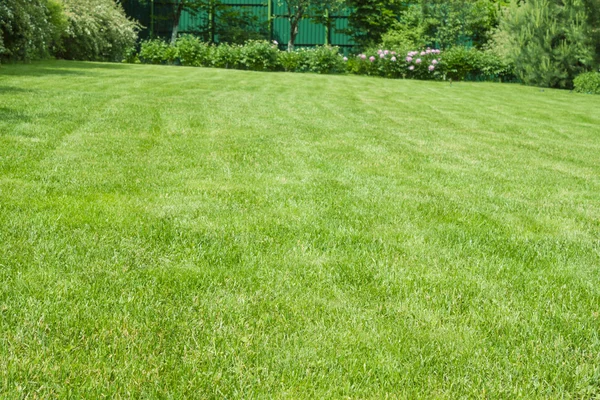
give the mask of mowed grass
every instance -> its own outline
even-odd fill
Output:
[[[53,62],[0,67],[0,397],[5,398],[528,398],[599,398],[600,390],[600,97],[514,85],[401,81],[368,78],[85,63]]]

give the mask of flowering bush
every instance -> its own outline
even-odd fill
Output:
[[[355,57],[353,61],[349,63],[348,69],[351,73],[394,78],[433,79],[437,78],[441,76],[438,69],[441,58],[441,51],[429,48],[421,51],[411,51],[405,54],[399,54],[394,51],[380,49],[372,54],[360,54]]]
[[[343,56],[337,47],[325,46],[298,49],[294,51],[279,51],[277,42],[257,41],[249,41],[242,45],[210,45],[193,36],[181,36],[173,46],[161,40],[143,41],[138,58],[134,53],[126,58],[132,62],[160,64],[179,64],[184,65],[265,71],[312,72],[323,74],[347,73],[392,78],[400,78],[430,80],[434,79],[515,81],[512,68],[491,52],[457,47],[443,51],[429,48],[418,50],[404,51],[400,53],[391,50],[375,49],[350,57]]]

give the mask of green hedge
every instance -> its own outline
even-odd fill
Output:
[[[579,93],[596,94],[600,94],[600,72],[589,72],[578,75],[574,80],[574,91]]]
[[[127,18],[122,7],[114,0],[10,0],[0,2],[0,61],[24,61],[54,57],[77,60],[120,61],[126,56],[130,48],[135,45],[140,25]]]
[[[213,45],[206,44],[197,38],[189,35],[183,35],[172,45],[160,39],[149,40],[142,42],[138,58],[131,61],[152,64],[178,65],[202,67],[210,67],[264,71],[312,72],[324,74],[346,73],[346,64],[337,47],[324,46],[311,49],[300,49],[293,52],[287,52],[279,51],[277,43],[251,40],[242,45],[229,44]]]
[[[132,61],[143,63],[226,68],[263,71],[309,72],[324,74],[337,74],[346,73],[384,77],[389,78],[475,80],[502,81],[514,81],[513,68],[492,53],[458,47],[443,52],[435,49],[425,49],[399,52],[381,49],[376,49],[348,58],[341,55],[337,47],[323,46],[290,52],[278,50],[277,42],[270,43],[265,41],[249,41],[244,45],[210,45],[193,36],[184,35],[178,39],[174,45],[158,39],[143,42],[138,57]]]

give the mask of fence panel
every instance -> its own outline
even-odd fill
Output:
[[[144,27],[140,36],[146,38],[154,36],[169,38],[172,27],[172,22],[169,16],[173,7],[171,0],[148,0],[142,3],[138,0],[123,0],[122,3],[127,15],[138,20]],[[351,37],[341,31],[348,28],[348,20],[349,10],[344,10],[339,13],[330,17],[329,32],[326,26],[322,24],[317,24],[308,18],[301,21],[299,27],[299,33],[296,39],[296,45],[300,47],[310,47],[327,43],[344,48],[345,52],[354,45]],[[287,7],[276,0],[226,0],[220,3],[225,7],[246,12],[250,15],[257,17],[258,21],[267,25],[269,21],[269,10],[272,10],[272,29],[270,33],[270,40],[277,40],[283,48],[290,38],[289,22],[287,18]],[[179,29],[180,33],[189,33],[208,32],[212,17],[206,11],[194,13],[184,11],[180,19]],[[218,43],[218,35],[213,40]]]

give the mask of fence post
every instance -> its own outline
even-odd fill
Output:
[[[329,47],[331,40],[331,28],[330,30],[331,21],[329,13],[329,9],[325,9],[325,45]]]
[[[209,4],[209,27],[210,43],[214,43],[215,41],[215,4],[214,0],[211,0]]]
[[[273,0],[267,0],[268,6],[268,22],[269,36],[269,40],[272,41],[273,39]]]
[[[154,39],[154,22],[155,18],[154,11],[154,0],[151,0],[150,19],[150,38]]]

